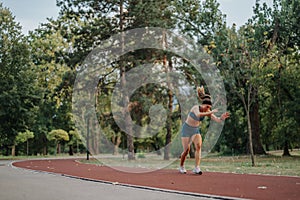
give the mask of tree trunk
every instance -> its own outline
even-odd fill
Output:
[[[48,148],[47,144],[48,142],[45,136],[44,138],[43,136],[42,141],[44,145],[43,148],[43,152],[42,152],[44,156],[48,154]]]
[[[11,152],[11,156],[15,156],[16,150],[16,146],[14,145],[10,148],[12,148]]]
[[[28,157],[29,151],[29,143],[27,138],[26,143],[26,154]]]
[[[125,123],[127,138],[128,158],[128,160],[133,160],[135,159],[134,146],[134,138],[132,134],[132,129],[130,113],[128,112],[129,98],[127,92],[123,92],[123,101],[124,111]],[[120,63],[120,70],[121,84],[122,88],[125,88],[126,82],[126,77],[125,79],[126,71],[125,63],[121,60]],[[121,0],[120,3],[120,31],[122,32],[123,30],[123,5],[123,0]],[[122,54],[124,50],[124,40],[123,33],[120,34],[122,34],[121,48]]]
[[[86,150],[87,152],[86,151],[87,158],[85,159],[89,160],[90,152],[90,121],[89,116],[87,116],[86,121],[87,126],[87,130],[85,131],[87,131],[86,144]]]
[[[170,102],[171,100],[171,104],[169,101],[169,112],[167,119],[167,124],[166,126],[167,130],[165,146],[164,155],[164,160],[169,160],[170,158],[169,153],[170,155],[170,146],[169,144],[171,143],[172,133],[171,127],[172,123],[171,115],[172,113],[172,100],[173,100],[171,92],[169,92],[169,100]]]
[[[260,136],[260,128],[259,111],[259,105],[258,101],[256,101],[252,104],[251,113],[250,111],[250,116],[252,132],[253,148],[254,154],[259,155],[265,155],[266,153],[263,147]]]
[[[253,147],[252,134],[252,126],[250,114],[251,99],[251,95],[252,87],[251,84],[248,89],[247,100],[246,102],[245,98],[242,98],[242,99],[246,113],[247,117],[248,132],[249,140],[249,145],[250,153],[252,164],[252,166],[255,166],[255,160]]]
[[[74,145],[69,145],[69,155],[72,156],[74,155],[73,146]]]
[[[99,144],[99,140],[100,142],[99,137],[100,137],[99,133],[97,129],[97,124],[98,122],[96,118],[94,122],[92,122],[92,131],[91,129],[92,137],[92,143],[93,153],[94,155],[98,155],[100,153]]]
[[[48,154],[47,147],[45,145],[43,148],[43,154],[44,156]]]
[[[118,155],[119,151],[118,152],[119,148],[119,144],[120,145],[122,141],[121,140],[121,135],[119,134],[116,136],[114,136],[113,141],[114,146],[113,155]]]
[[[57,143],[57,154],[60,154],[61,152],[61,147],[60,143]]]
[[[128,154],[128,160],[135,160],[134,144],[133,138],[134,139],[132,135],[128,134],[127,133],[127,138]]]
[[[164,154],[164,160],[169,160],[170,158],[169,153],[170,155],[170,147],[172,135],[172,120],[173,102],[173,93],[172,93],[170,80],[167,80],[168,94],[168,100],[169,98],[168,108],[167,123],[166,127],[167,131],[166,138]],[[172,71],[172,63],[171,61],[167,62],[167,55],[164,55],[163,62],[164,68],[165,66],[166,72],[167,74]],[[166,42],[166,35],[167,34],[163,33],[163,45],[166,49],[167,40]],[[169,63],[169,67],[168,65]],[[167,76],[168,78],[168,75]]]
[[[249,110],[248,109],[247,114],[248,127],[249,137],[249,143],[250,153],[252,164],[252,166],[255,166],[255,160],[253,146],[252,136],[252,132],[251,123]]]
[[[283,156],[291,156],[291,155],[289,151],[289,145],[288,140],[285,140],[283,154]]]

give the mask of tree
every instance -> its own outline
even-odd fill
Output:
[[[295,89],[294,82],[286,81],[285,76],[290,77],[295,81],[295,75],[291,76],[291,71],[295,70],[294,63],[290,59],[297,54],[297,39],[294,37],[297,33],[298,29],[292,30],[288,28],[297,26],[293,23],[297,20],[296,12],[298,8],[296,1],[281,1],[280,7],[275,0],[273,10],[265,4],[261,4],[258,0],[254,9],[254,16],[243,26],[237,32],[234,26],[224,34],[230,36],[217,41],[217,48],[213,49],[217,52],[218,63],[220,60],[220,68],[225,76],[229,88],[234,88],[234,84],[238,90],[229,91],[231,95],[238,94],[234,91],[239,91],[241,102],[250,102],[252,105],[246,107],[245,112],[250,111],[249,116],[248,127],[251,126],[252,134],[253,144],[253,153],[257,153],[264,152],[260,141],[260,137],[264,138],[264,142],[268,143],[280,140],[277,134],[280,130],[283,137],[281,146],[290,145],[289,139],[292,132],[296,132],[297,128],[295,123],[291,123],[286,114],[292,112],[287,112],[283,102],[296,98],[295,93],[283,92],[288,90],[285,85]],[[288,130],[282,127],[293,126],[294,128]],[[264,122],[260,125],[260,118]],[[223,44],[224,48],[220,48]],[[244,97],[240,96],[244,93]],[[247,100],[249,96],[250,101]],[[234,101],[235,104],[239,103]]]
[[[73,155],[74,151],[73,150],[74,145],[76,145],[76,151],[78,154],[79,150],[79,145],[82,144],[81,138],[79,132],[76,130],[73,130],[69,131],[69,140],[68,144],[70,148],[69,149],[69,155]]]
[[[214,54],[216,57],[220,54],[215,51],[222,49],[217,44],[219,41],[222,45],[224,39],[227,40],[226,30],[226,26],[225,15],[221,12],[219,8],[220,4],[215,0],[209,0],[207,1],[175,1],[174,6],[173,17],[177,19],[177,25],[179,28],[179,32],[184,34],[196,41],[196,43],[199,47],[202,46],[204,51],[206,51],[206,57],[209,53],[213,57]],[[201,72],[201,76],[196,69],[190,65],[190,63],[184,60],[181,66],[174,67],[182,71],[191,83],[197,86],[202,85],[213,85],[215,89],[215,92],[211,91],[207,91],[213,96],[218,94],[217,90],[222,87],[223,83],[220,82],[220,80],[210,79],[211,83],[206,83],[203,78],[203,76],[208,77],[212,75],[203,71]],[[214,62],[210,57],[207,64],[206,62],[203,66],[207,65],[209,66],[215,66],[219,67],[220,62]],[[190,154],[194,151],[192,147]],[[204,127],[206,125],[203,123]]]
[[[94,49],[102,41],[116,33],[135,28],[151,26],[158,26],[169,29],[176,28],[181,33],[188,35],[197,40],[198,44],[204,45],[204,49],[216,59],[215,63],[224,75],[227,87],[234,90],[228,89],[231,109],[238,111],[235,117],[239,122],[238,129],[243,130],[236,141],[230,141],[231,148],[243,148],[237,152],[244,152],[246,139],[246,132],[252,132],[252,137],[248,137],[248,140],[253,140],[253,154],[265,153],[260,140],[261,136],[266,141],[266,127],[260,123],[262,118],[267,118],[271,108],[270,102],[278,102],[278,106],[274,106],[273,117],[281,111],[286,112],[286,106],[290,104],[284,102],[278,98],[268,98],[267,102],[270,109],[261,108],[262,103],[261,99],[273,89],[289,99],[297,99],[297,92],[287,92],[287,86],[294,88],[287,80],[294,77],[284,72],[291,61],[295,62],[298,58],[293,54],[297,54],[297,30],[296,26],[297,18],[293,13],[297,13],[297,1],[284,1],[273,11],[265,5],[260,6],[259,1],[254,9],[254,16],[238,32],[233,26],[231,30],[226,28],[225,17],[219,10],[219,5],[216,0],[202,1],[170,1],[166,0],[156,1],[121,1],[65,0],[67,1],[56,1],[61,10],[58,20],[51,20],[39,31],[43,51],[47,50],[49,46],[53,48],[44,55],[37,56],[45,63],[37,63],[43,73],[41,77],[46,81],[42,81],[48,89],[42,110],[44,117],[38,118],[49,123],[41,128],[45,133],[52,129],[62,128],[69,131],[74,129],[70,116],[72,89],[76,74],[85,68],[82,63],[90,51]],[[128,141],[121,141],[132,155],[136,150],[135,143],[144,143],[133,138],[120,136],[120,130],[113,121],[109,100],[114,86],[118,81],[123,79],[127,72],[136,66],[146,63],[159,63],[169,71],[174,70],[179,70],[186,75],[190,81],[196,84],[204,84],[201,77],[187,76],[197,74],[186,62],[177,62],[176,56],[164,52],[151,49],[136,51],[123,56],[121,60],[103,71],[99,79],[98,87],[96,92],[97,116],[100,120],[101,127],[109,127],[114,133],[110,132],[109,137],[116,146],[120,145],[120,139]],[[132,108],[130,115],[136,123],[142,126],[147,124],[149,117],[147,117],[148,109],[157,99],[157,88],[153,87],[153,96],[145,93],[132,97],[125,96],[123,100]],[[170,113],[166,136],[163,140],[167,146],[172,136],[170,123],[176,120]],[[167,96],[161,95],[160,101],[172,112],[171,104],[173,96],[170,92]],[[289,111],[289,115],[278,119],[278,124],[282,122],[296,127],[297,123],[290,123],[295,114]],[[96,133],[91,139],[96,154],[100,148],[100,133]],[[234,140],[236,135],[232,133],[234,128],[225,132],[232,135],[226,139]],[[273,82],[268,74],[281,78]],[[280,63],[285,67],[280,70],[274,68]],[[88,109],[82,111],[82,116],[87,116]],[[146,95],[152,101],[142,101]],[[278,134],[272,133],[272,138],[278,138]],[[272,67],[277,73],[269,73]],[[294,64],[292,71],[298,71]],[[289,134],[285,133],[285,138],[290,138]],[[275,58],[276,62],[270,62]],[[50,76],[53,72],[56,76]],[[87,89],[83,85],[82,90]],[[246,116],[246,120],[240,116]],[[167,148],[165,153],[167,159]],[[47,118],[50,112],[51,117]],[[289,23],[288,18],[292,19]]]
[[[39,90],[37,86],[37,79],[31,67],[29,47],[26,42],[25,38],[21,33],[21,26],[15,22],[11,12],[7,9],[3,7],[1,2],[0,7],[0,83],[0,145],[8,149],[9,146],[13,146],[15,138],[19,132],[22,132],[32,127],[34,123],[37,109],[36,109],[40,99]]]
[[[59,19],[56,23],[58,27],[62,30],[63,36],[74,45],[71,53],[64,55],[71,67],[75,70],[75,66],[79,66],[88,53],[94,48],[103,40],[115,33],[121,32],[128,29],[149,26],[154,26],[161,25],[167,21],[169,12],[167,12],[168,3],[169,1],[124,1],[74,1],[71,0],[67,1],[58,1],[58,4],[61,8],[61,13]],[[130,116],[126,116],[127,125],[125,126],[127,130],[127,136],[128,159],[134,159],[134,138],[131,137],[131,132],[128,120]],[[131,68],[132,64],[126,64],[126,66],[122,60],[116,64],[114,68],[120,72],[118,79],[125,85],[124,79],[126,71],[127,71]],[[106,86],[110,86],[107,84],[102,84],[101,76],[99,85],[101,90],[106,90]],[[123,99],[126,106],[129,102],[129,98],[125,95]],[[66,22],[67,21],[70,26],[65,26]],[[107,77],[104,73],[102,77]],[[103,94],[108,92],[99,92]],[[112,73],[108,71],[107,74]],[[99,27],[103,27],[100,30]]]
[[[273,22],[273,26],[274,26],[272,38],[269,42],[270,46],[269,46],[276,61],[278,67],[274,74],[276,78],[275,82],[277,94],[277,103],[279,111],[278,127],[286,126],[280,132],[283,149],[283,156],[290,156],[289,149],[290,145],[292,142],[299,129],[299,120],[297,120],[295,109],[287,109],[287,105],[291,106],[298,97],[295,91],[299,82],[295,74],[295,70],[299,70],[299,60],[297,61],[299,57],[299,48],[300,44],[299,33],[299,22],[300,18],[298,14],[300,11],[300,2],[296,0],[285,0],[279,1],[274,1],[274,3]]]
[[[16,137],[15,141],[18,146],[19,143],[23,143],[26,142],[26,154],[28,157],[29,151],[29,147],[28,140],[34,138],[34,133],[28,130],[24,131],[26,132],[19,132],[17,136]]]
[[[50,26],[51,22],[48,23],[40,26],[41,27],[29,33],[28,41],[30,49],[30,56],[32,63],[32,70],[37,76],[37,84],[40,91],[41,101],[39,101],[37,112],[37,119],[32,129],[36,134],[35,141],[36,142],[35,149],[35,153],[40,153],[47,154],[47,148],[48,142],[46,136],[48,132],[54,129],[62,128],[69,131],[73,129],[70,111],[71,109],[71,96],[72,90],[71,86],[74,76],[68,66],[66,65],[62,55],[70,48],[69,44],[63,38],[60,31],[57,31]]]
[[[181,32],[191,37],[192,38],[196,38],[197,42],[202,45],[209,45],[219,33],[226,28],[225,15],[221,12],[219,8],[220,4],[215,0],[208,0],[204,1],[174,1],[174,5],[176,9],[174,11],[174,16],[177,20],[177,22]]]
[[[186,34],[195,38],[200,43],[212,38],[215,33],[224,25],[224,19],[218,8],[219,4],[214,1],[206,1],[202,3],[194,1],[173,1],[164,0],[155,2],[143,1],[129,1],[127,9],[127,15],[125,14],[125,20],[128,19],[128,28],[146,27],[157,26],[168,29],[174,29],[175,27],[179,27],[179,32]],[[136,51],[134,54],[134,62],[132,62],[134,66],[148,61],[149,62],[161,63],[165,67],[165,71],[163,73],[169,74],[173,69],[172,59],[176,59],[176,55],[170,55],[163,51],[151,51],[147,50],[147,58],[145,62],[145,50],[143,51]],[[169,144],[171,143],[172,133],[172,128],[171,128],[173,120],[172,115],[173,111],[172,110],[173,96],[172,91],[168,91],[167,100],[168,98],[168,118],[166,130],[167,130],[165,141],[165,153],[164,158],[169,160]],[[168,39],[162,32],[162,40],[163,48],[167,49]],[[184,71],[184,65],[177,64],[176,67]],[[191,81],[196,82],[198,77]]]
[[[255,100],[256,96],[256,84],[253,78],[253,67],[256,63],[252,61],[252,56],[249,51],[249,48],[251,40],[247,40],[242,33],[243,29],[240,30],[240,32],[236,32],[234,25],[231,30],[228,31],[228,44],[229,48],[224,52],[224,56],[230,62],[226,63],[230,66],[226,66],[226,72],[225,69],[225,65],[222,70],[226,78],[226,82],[229,86],[230,92],[234,94],[238,97],[241,102],[244,109],[247,121],[249,145],[249,148],[252,162],[252,166],[255,166],[255,162],[254,155],[252,137],[252,126],[250,114],[252,105]]]
[[[59,155],[60,153],[60,142],[65,141],[69,141],[69,136],[67,132],[61,129],[55,129],[57,130],[53,130],[47,134],[47,139],[50,141],[54,141],[55,143],[56,150],[55,151],[55,156],[57,152]]]
[[[298,129],[295,123],[290,123],[294,117],[293,113],[286,110],[285,104],[292,101],[296,98],[295,93],[291,93],[290,89],[295,88],[295,82],[291,82],[290,80],[295,80],[295,76],[291,74],[297,64],[294,59],[299,54],[297,50],[299,47],[299,38],[295,36],[299,33],[297,20],[299,20],[299,16],[294,13],[300,12],[300,5],[298,1],[290,0],[278,1],[276,0],[272,3],[274,4],[273,9],[268,8],[265,4],[260,5],[258,0],[254,9],[255,16],[249,21],[250,28],[254,28],[252,32],[254,47],[258,53],[255,57],[260,58],[257,76],[261,85],[266,87],[260,87],[262,91],[267,93],[258,95],[271,99],[268,102],[274,105],[267,104],[270,108],[266,116],[270,117],[272,114],[272,119],[276,119],[277,124],[274,126],[267,122],[265,122],[268,126],[268,131],[273,130],[281,136],[283,136],[281,140],[284,147],[284,155],[289,155],[288,151],[292,134],[290,134]],[[280,128],[278,127],[291,126],[293,131],[289,131],[285,128]],[[275,92],[276,95],[269,95]],[[279,134],[278,130],[282,131]]]
[[[60,14],[57,20],[52,20],[51,23],[47,24],[50,30],[54,30],[60,33],[64,41],[70,46],[67,51],[62,52],[60,55],[64,63],[69,67],[70,71],[64,76],[64,80],[57,90],[59,93],[63,94],[64,100],[64,104],[61,108],[68,113],[71,109],[71,95],[76,74],[84,70],[83,62],[90,52],[95,48],[104,40],[113,34],[118,30],[118,23],[115,17],[119,10],[117,1],[84,1],[86,0],[76,1],[72,0],[64,1],[58,0],[57,4],[61,9]],[[90,129],[91,133],[89,139],[92,140],[91,147],[96,155],[99,151],[100,146],[99,139],[101,133],[96,130],[96,126],[94,122],[90,122]],[[89,116],[89,110],[81,109],[80,111],[83,118]],[[81,87],[82,91],[77,91],[80,92],[85,91],[88,86],[83,84]],[[69,114],[64,116],[62,111],[62,117],[67,120],[70,115]],[[105,87],[100,80],[98,85],[102,88]],[[87,137],[86,130],[82,131],[81,133]],[[103,93],[98,89],[97,95]],[[99,98],[98,95],[96,98],[98,103]],[[82,119],[83,121],[87,121],[87,119]],[[87,94],[91,96],[95,94]],[[112,72],[106,72],[109,74]]]
[[[129,97],[127,93],[128,92],[123,92],[122,98],[122,102],[124,106],[123,111],[125,120],[125,126],[127,137],[128,161],[129,160],[134,160],[135,158],[134,145],[134,140],[132,126],[130,122],[130,117],[131,119],[129,112],[127,112],[127,107],[129,104]],[[125,62],[126,61],[121,58],[120,63],[120,72],[121,88],[125,88],[127,83],[126,80],[126,67]],[[120,32],[124,32],[124,24],[123,15],[124,9],[123,11],[124,2],[125,1],[121,0],[119,6],[120,13],[119,14],[119,26]],[[120,40],[121,48],[121,54],[123,54],[124,50],[124,37],[121,37],[121,42]]]
[[[127,7],[128,12],[125,15],[125,20],[128,19],[128,24],[125,29],[131,28],[150,27],[159,27],[169,29],[175,27],[175,21],[172,17],[172,13],[170,9],[171,1],[167,0],[161,0],[159,1],[129,1],[128,8]],[[147,50],[147,56],[145,56],[145,51],[138,51],[134,52],[134,59],[130,59],[134,66],[143,63],[151,62],[162,63],[165,69],[162,73],[168,74],[171,66],[169,61],[170,57],[168,57],[167,53],[154,50]],[[168,94],[169,102],[168,113],[167,132],[165,138],[165,144],[164,159],[167,160],[169,159],[169,144],[171,143],[172,133],[171,124],[172,106],[172,102],[173,94],[169,89]],[[162,33],[162,48],[165,49],[167,48],[167,38],[165,33]],[[148,103],[152,103],[155,97],[151,96],[147,96],[153,100]],[[138,97],[137,101],[141,101],[142,99]],[[156,92],[152,90],[152,95]],[[146,104],[146,107],[150,108],[150,106]],[[168,88],[170,88],[170,84],[168,83]],[[142,119],[141,115],[138,119]],[[153,86],[152,89],[156,89]],[[142,114],[144,112],[139,112]],[[146,101],[143,102],[146,103]],[[139,124],[142,125],[142,123]]]

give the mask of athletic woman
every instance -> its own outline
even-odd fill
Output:
[[[206,116],[219,123],[223,121],[229,117],[229,113],[227,112],[223,113],[220,117],[217,117],[213,114],[219,111],[217,109],[211,110],[212,102],[211,104],[211,99],[209,95],[204,95],[200,96],[198,91],[198,95],[202,100],[202,105],[196,105],[192,107],[189,113],[187,118],[182,127],[181,137],[183,149],[183,151],[181,155],[179,173],[186,173],[186,168],[185,170],[184,163],[186,158],[190,150],[190,145],[192,141],[195,146],[196,150],[195,155],[195,168],[191,171],[196,174],[202,174],[200,167],[201,154],[202,138],[200,132],[199,126]]]

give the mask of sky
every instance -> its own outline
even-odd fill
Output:
[[[0,0],[3,4],[3,6],[9,8],[14,16],[16,21],[19,22],[23,29],[22,30],[25,35],[27,35],[28,31],[33,30],[38,27],[41,23],[47,22],[47,18],[51,18],[56,19],[59,13],[59,9],[56,5],[56,0]],[[235,23],[238,27],[246,23],[249,18],[253,15],[253,7],[255,4],[255,0],[217,0],[220,4],[220,8],[222,13],[226,14],[227,23],[228,27]],[[266,2],[270,7],[273,0],[261,0],[261,2]]]

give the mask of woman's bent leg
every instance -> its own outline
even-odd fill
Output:
[[[200,169],[201,155],[201,150],[202,142],[202,138],[200,134],[196,134],[193,141],[196,149],[195,156],[195,167],[199,167]]]
[[[183,167],[184,165],[185,160],[190,150],[190,143],[189,145],[190,138],[188,137],[182,137],[181,139],[182,141],[183,151],[180,158],[180,166]]]

